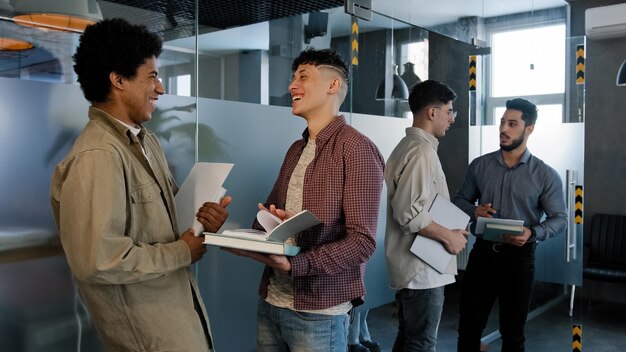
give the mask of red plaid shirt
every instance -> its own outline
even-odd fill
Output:
[[[298,310],[315,310],[328,308],[351,300],[357,306],[365,292],[363,277],[365,263],[374,252],[378,214],[383,178],[384,160],[374,143],[351,126],[347,125],[343,116],[338,116],[317,135],[315,157],[306,170],[304,179],[302,208],[310,211],[320,219],[321,224],[301,233],[296,242],[302,249],[301,254],[289,258],[292,267],[291,274],[294,280],[294,308]],[[289,180],[308,140],[308,130],[304,130],[303,139],[295,142],[287,152],[277,180],[267,200],[266,206],[273,204],[284,210]],[[266,298],[271,268],[266,267],[260,284],[259,293]]]

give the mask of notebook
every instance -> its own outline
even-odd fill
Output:
[[[441,242],[429,238],[418,234],[415,239],[410,249],[410,251],[436,270],[441,273],[456,273],[456,268],[449,270],[452,261],[456,260],[456,256],[447,251]],[[434,221],[440,225],[449,229],[466,229],[471,217],[465,213],[442,195],[438,193],[430,206],[429,211]]]

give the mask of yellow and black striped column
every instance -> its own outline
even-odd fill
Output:
[[[476,64],[477,56],[475,55],[470,55],[469,58],[469,91],[476,91]]]
[[[572,343],[572,351],[575,352],[581,352],[582,350],[582,326],[580,325],[574,324],[572,330],[572,334],[573,338]]]
[[[585,82],[585,60],[584,45],[579,45],[577,46],[576,55],[576,84],[584,84]]]
[[[358,57],[359,46],[358,41],[359,30],[358,23],[358,19],[356,16],[352,16],[351,19],[351,55],[351,62],[353,66],[357,66],[359,62]]]
[[[575,220],[575,224],[582,224],[583,222],[583,186],[581,185],[576,185],[575,188],[575,209],[574,214]]]

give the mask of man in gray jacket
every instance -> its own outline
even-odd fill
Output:
[[[177,188],[160,145],[155,135],[141,125],[150,120],[159,96],[166,93],[159,79],[156,58],[161,52],[161,40],[142,26],[134,26],[122,19],[111,19],[89,26],[81,36],[79,46],[74,56],[75,70],[85,98],[91,102],[89,121],[64,160],[58,164],[52,176],[50,192],[54,216],[68,262],[107,351],[206,351],[212,349],[208,317],[197,286],[189,267],[206,252],[202,237],[195,237],[191,230],[179,235],[174,197]],[[216,232],[229,216],[225,208],[230,202],[229,196],[220,203],[205,203],[198,212],[198,219],[207,231]]]

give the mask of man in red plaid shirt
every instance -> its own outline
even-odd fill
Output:
[[[302,232],[294,240],[302,250],[300,254],[290,257],[237,250],[232,252],[256,259],[266,265],[259,289],[261,297],[258,308],[257,349],[261,351],[346,351],[350,310],[362,303],[365,292],[363,277],[365,263],[374,252],[378,214],[383,178],[384,160],[374,143],[347,123],[338,111],[348,91],[348,68],[342,58],[330,49],[319,50],[307,49],[295,59],[292,66],[293,78],[289,86],[292,99],[292,113],[307,120],[307,128],[287,152],[277,180],[265,204],[258,205],[283,219],[306,208],[321,220],[321,224]]]

